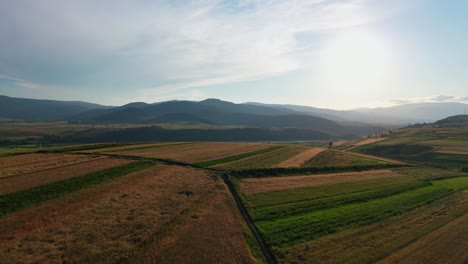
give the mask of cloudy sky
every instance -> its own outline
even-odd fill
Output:
[[[289,103],[341,109],[430,101],[451,101],[468,102],[468,18],[468,0],[410,0],[223,0],[140,0],[136,1],[94,0],[67,1],[59,0],[0,0],[0,94],[19,97],[87,101],[110,105],[119,105],[134,101],[155,102],[175,99],[196,100],[216,98],[237,102]]]

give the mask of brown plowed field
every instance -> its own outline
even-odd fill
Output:
[[[67,154],[26,154],[24,155],[19,155],[4,157],[0,158],[0,178],[15,175],[37,171],[69,165],[88,161],[100,158],[96,156],[81,155]]]
[[[467,263],[468,259],[468,212],[465,215],[434,231],[425,236],[401,250],[393,254],[379,263],[425,263],[429,264],[432,263],[436,264],[449,263]]]
[[[314,149],[307,150],[282,162],[275,166],[276,167],[282,168],[295,167],[300,167],[308,160],[312,158],[318,154],[326,150],[325,148],[312,148]]]
[[[267,178],[254,178],[242,179],[240,186],[241,187],[241,191],[247,195],[251,195],[257,193],[274,191],[292,189],[324,185],[349,182],[368,180],[381,178],[398,177],[406,177],[390,170],[371,170],[371,171],[340,173],[323,174],[299,176],[275,177]]]
[[[83,175],[89,173],[129,163],[131,160],[120,159],[103,157],[98,159],[88,161],[49,169],[16,175],[0,178],[0,195],[11,193],[46,184],[58,181]]]
[[[138,172],[46,202],[38,206],[18,211],[0,218],[0,253],[1,261],[19,263],[202,263],[254,263],[243,235],[246,228],[237,212],[235,204],[226,187],[219,178],[204,171],[191,168],[162,165],[157,166]]]
[[[259,150],[271,147],[273,146],[268,144],[248,143],[194,143],[192,144],[186,144],[160,147],[152,149],[147,149],[131,151],[113,152],[118,154],[156,158],[167,159],[189,163],[196,163],[205,161],[214,160]]]

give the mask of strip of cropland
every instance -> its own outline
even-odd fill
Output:
[[[112,152],[117,154],[150,158],[164,159],[194,164],[206,161],[214,160],[242,154],[269,148],[273,146],[271,144],[253,143],[230,143],[220,142],[216,143],[210,142],[204,142],[200,143],[196,143],[173,145],[164,146],[139,150],[135,150]]]
[[[19,155],[3,157],[0,157],[0,167],[2,168],[0,172],[0,178],[37,171],[84,162],[100,158],[96,156],[81,155],[65,154],[27,154],[23,155]]]
[[[141,161],[139,162],[134,162],[121,165],[75,177],[35,187],[17,192],[7,194],[0,196],[0,216],[24,208],[30,207],[38,204],[42,202],[62,196],[68,193],[92,186],[127,174],[136,171],[141,170],[153,165],[153,163]]]
[[[244,170],[260,168],[273,168],[278,164],[305,151],[309,149],[308,147],[298,146],[283,146],[283,147],[275,149],[272,151],[259,155],[255,155],[251,157],[221,164],[212,167],[219,169],[240,170]]]
[[[78,163],[48,169],[44,169],[37,171],[15,175],[11,175],[7,177],[0,178],[0,195],[4,195],[10,193],[12,193],[47,184],[68,179],[95,172],[130,163],[131,160],[102,157],[101,158],[93,159]]]
[[[184,142],[158,142],[154,143],[143,143],[127,144],[119,146],[115,146],[106,148],[94,149],[90,151],[85,151],[88,153],[110,153],[126,151],[140,150],[156,148],[160,147],[177,145],[186,144],[190,144],[192,143]]]
[[[413,243],[379,262],[380,263],[447,263],[465,263],[468,259],[468,251],[466,250],[468,238],[468,212],[444,226],[430,233]]]
[[[371,171],[354,172],[338,173],[322,174],[310,175],[288,176],[280,177],[248,178],[242,179],[240,185],[242,192],[248,195],[258,193],[300,188],[348,182],[361,181],[375,179],[382,179],[394,177],[402,177],[402,175],[389,170],[369,170]]]
[[[281,162],[274,166],[275,167],[283,168],[294,167],[301,167],[308,160],[309,160],[327,149],[323,148],[316,147],[316,148],[307,149],[300,153]]]
[[[464,214],[468,211],[468,193],[459,192],[402,214],[368,225],[357,228],[335,233],[317,240],[313,240],[296,246],[283,249],[279,253],[285,263],[348,263],[352,264],[373,263],[385,258],[401,250],[410,249],[413,244],[420,244],[419,240],[428,234],[442,227],[446,226],[445,232],[458,232],[447,225]],[[434,250],[439,251],[429,245],[422,251],[429,255]],[[453,256],[463,254],[466,250],[455,251]],[[419,260],[415,258],[413,263],[433,263]],[[467,246],[461,242],[455,249],[461,245]],[[448,240],[446,245],[452,245]]]
[[[329,167],[352,166],[359,166],[376,165],[389,163],[387,161],[379,160],[378,158],[374,158],[370,156],[366,157],[355,155],[351,153],[339,151],[331,150],[326,151],[322,152],[317,155],[304,163],[303,167]]]
[[[246,206],[255,224],[267,243],[272,248],[280,262],[293,263],[344,263],[349,258],[351,263],[365,263],[374,262],[383,258],[461,216],[468,212],[468,196],[463,190],[468,189],[468,177],[462,177],[444,178],[446,171],[441,172],[428,168],[402,168],[403,174],[387,170],[358,172],[345,177],[339,174],[319,175],[290,176],[258,178],[239,178],[238,183]],[[467,260],[463,252],[459,248],[453,251],[458,252],[460,263]],[[464,236],[454,232],[449,232],[454,240],[461,241]],[[425,177],[414,177],[428,172],[438,174]],[[400,240],[394,241],[395,245],[386,247],[386,243],[393,242],[389,237]],[[411,223],[416,224],[420,229],[407,227]],[[388,236],[381,229],[387,226]],[[442,178],[435,180],[429,180],[440,176]],[[362,239],[361,243],[353,239]],[[369,250],[375,246],[377,250]],[[440,209],[441,215],[436,213]],[[452,226],[459,226],[458,222]],[[366,237],[368,231],[370,236]]]
[[[229,156],[224,158],[213,160],[198,163],[194,164],[195,166],[204,167],[209,167],[221,164],[232,162],[243,159],[267,153],[280,149],[284,148],[284,146],[276,146],[264,149],[263,149],[256,151],[240,154],[241,155]]]
[[[97,185],[64,195],[58,198],[0,217],[0,254],[4,262],[16,262],[61,263],[65,262],[84,263],[255,263],[245,237],[250,232],[241,219],[231,195],[219,177],[200,169],[158,164]]]

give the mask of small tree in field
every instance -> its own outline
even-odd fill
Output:
[[[329,149],[331,149],[333,145],[333,142],[331,141],[329,141],[328,146]]]

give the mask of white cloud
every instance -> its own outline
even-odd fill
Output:
[[[91,67],[92,73],[74,72],[85,85],[94,86],[118,83],[124,83],[143,93],[174,92],[182,89],[258,79],[287,73],[304,67],[309,59],[310,47],[299,39],[301,34],[318,34],[369,23],[386,17],[393,10],[384,8],[378,10],[374,1],[366,0],[301,0],[290,1],[276,0],[250,0],[228,1],[215,0],[191,1],[116,1],[112,0],[96,1],[89,0],[75,1],[49,0],[42,1],[16,0],[1,4],[0,13],[0,35],[1,59],[5,57],[14,60],[16,55],[26,51],[35,59],[55,65],[72,65],[71,69]],[[23,87],[33,88],[33,84],[23,83]]]

